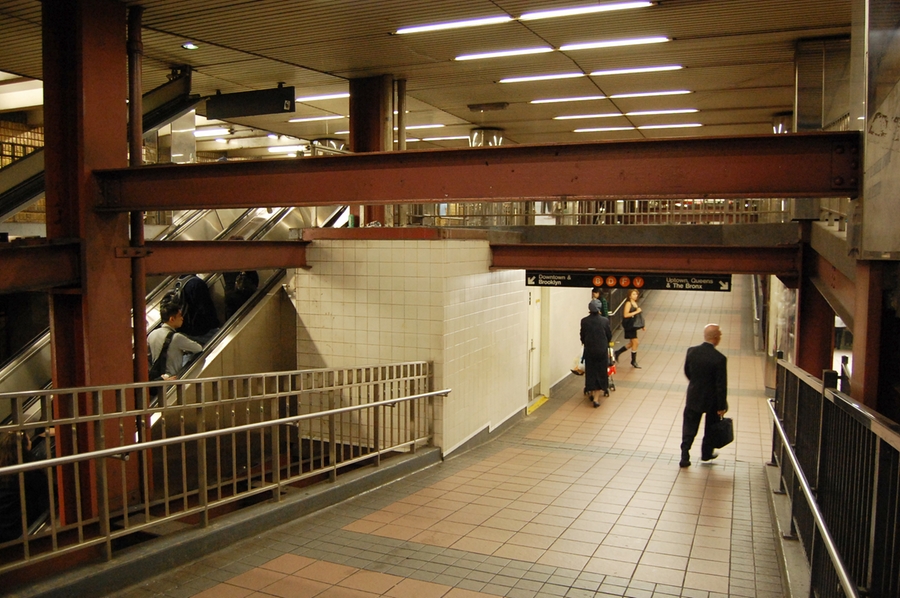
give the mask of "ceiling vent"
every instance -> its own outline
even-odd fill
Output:
[[[469,110],[473,112],[481,112],[494,111],[505,110],[509,106],[509,102],[496,102],[492,103],[472,104],[468,105]]]

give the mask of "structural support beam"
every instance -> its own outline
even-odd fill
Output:
[[[708,274],[772,274],[791,277],[799,275],[800,253],[798,246],[773,247],[696,247],[597,245],[536,245],[530,244],[492,245],[492,269],[538,269],[566,271],[595,269],[613,273],[685,273]]]
[[[879,405],[879,384],[881,360],[884,277],[884,269],[881,262],[859,260],[857,264],[855,280],[856,298],[856,310],[854,324],[852,328],[853,340],[851,383],[851,396],[857,401],[871,408],[884,412],[894,411],[895,406]],[[896,368],[896,363],[890,362],[883,367]]]
[[[526,198],[586,197],[599,198],[793,197],[856,197],[859,184],[859,132],[825,132],[731,138],[697,138],[531,146],[502,146],[433,151],[386,152],[285,161],[263,161],[161,166],[96,172],[102,184],[99,210],[119,211],[275,206],[360,205],[460,201],[495,201]]]
[[[170,241],[154,242],[146,242],[147,256],[144,261],[148,275],[173,275],[189,272],[215,272],[253,270],[272,268],[280,269],[306,267],[306,242],[296,241],[277,242],[259,241]],[[128,257],[126,248],[119,252],[122,257]]]
[[[0,293],[9,293],[27,291],[44,290],[55,287],[76,286],[80,284],[80,244],[74,242],[70,243],[52,243],[29,246],[19,246],[8,244],[0,245],[0,262],[2,266],[3,274],[0,278]]]

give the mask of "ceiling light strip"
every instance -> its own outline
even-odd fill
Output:
[[[537,104],[554,103],[567,102],[586,101],[607,99],[608,96],[598,95],[596,96],[566,97],[567,98],[552,98],[533,100],[529,102],[532,104]]]
[[[287,120],[290,123],[297,123],[308,122],[323,121],[341,119],[349,117],[341,115],[330,115],[328,116],[310,117],[296,118]]]
[[[512,17],[508,15],[458,21],[407,27],[398,29],[395,34],[405,34],[463,28],[487,25],[503,23],[513,21]]]
[[[632,1],[630,2],[621,2],[569,8],[561,9],[537,11],[523,14],[519,17],[519,21],[526,21],[570,16],[612,11],[647,7],[651,6],[655,3],[648,1]]]
[[[612,75],[635,74],[657,72],[671,71],[683,69],[684,67],[680,65],[667,65],[665,66],[639,67],[633,68],[616,69],[595,71],[590,73],[590,76],[607,76]]]
[[[473,54],[456,56],[455,60],[458,61],[475,60],[480,59],[504,57],[526,55],[530,55],[553,52],[555,50],[550,47],[542,47],[540,48],[535,48],[511,50]]]
[[[662,36],[653,36],[651,37],[614,40],[608,40],[564,45],[559,48],[562,52],[571,51],[617,47],[640,45],[662,43],[671,41],[670,38]]]
[[[498,81],[501,83],[511,83],[522,82],[541,81],[563,79],[577,78],[587,76],[583,73],[562,73],[564,74],[544,75],[517,77],[505,78]]]

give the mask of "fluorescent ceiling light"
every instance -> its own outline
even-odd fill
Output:
[[[349,98],[351,94],[348,92],[339,93],[320,95],[302,97],[298,97],[294,100],[297,102],[305,102],[325,100]]]
[[[272,146],[268,147],[268,152],[273,153],[282,153],[301,152],[305,150],[306,146],[304,145],[287,145],[283,146]]]
[[[600,95],[596,96],[569,97],[565,98],[556,98],[533,100],[529,103],[534,104],[554,103],[563,102],[570,102],[581,101],[598,100],[607,99],[607,96]]]
[[[579,133],[602,132],[624,131],[629,130],[633,130],[636,128],[632,126],[625,126],[621,127],[613,127],[593,128],[589,128],[577,129],[573,132]]]
[[[491,52],[475,54],[463,55],[457,56],[455,60],[460,61],[481,59],[536,54],[554,52],[553,48],[549,47],[542,47],[540,48],[536,48]]]
[[[630,93],[616,94],[609,96],[611,99],[628,98],[653,97],[680,95],[690,94],[692,92],[688,90],[673,90],[671,91],[643,92],[635,93]]]
[[[311,117],[297,118],[288,120],[289,123],[297,123],[306,122],[323,121],[341,119],[346,117],[342,115],[328,115],[330,116]]]
[[[430,129],[435,128],[442,128],[446,126],[443,124],[426,124],[424,125],[416,125],[406,126],[404,130]],[[393,127],[395,131],[400,129],[397,127]]]
[[[637,111],[635,111],[626,113],[627,116],[649,116],[656,115],[679,114],[694,113],[699,111],[696,109],[672,109],[668,110]]]
[[[182,48],[189,50],[194,50],[199,48],[199,46],[192,42],[186,42],[182,44]]]
[[[514,20],[508,15],[498,16],[452,22],[407,27],[399,29],[394,33],[398,34],[406,34],[432,31],[453,29],[495,24],[508,22]]]
[[[602,118],[623,116],[623,113],[615,113],[594,114],[576,115],[567,115],[554,117],[554,120],[562,120],[581,119]]]
[[[269,133],[267,136],[268,138],[273,139],[277,139],[278,137],[279,136],[273,133]]]
[[[563,73],[565,74],[529,76],[506,78],[499,81],[501,83],[510,83],[521,82],[538,81],[562,79],[576,78],[585,76],[584,73]]]
[[[228,141],[224,138],[216,138],[215,141],[219,143],[228,143]]]
[[[406,138],[406,142],[416,142],[421,141],[419,138]],[[400,142],[396,139],[394,139],[394,143],[398,143]]]
[[[470,138],[466,135],[461,136],[453,136],[439,137],[423,138],[422,141],[436,141],[459,140],[467,140]]]
[[[218,137],[223,135],[227,135],[231,132],[226,128],[209,128],[207,129],[198,129],[194,130],[194,137]]]
[[[682,123],[680,124],[658,125],[647,125],[636,127],[639,129],[659,129],[682,128],[686,128],[699,127],[704,126],[700,123]]]
[[[655,36],[653,37],[613,40],[564,45],[560,47],[560,51],[569,51],[604,48],[661,43],[670,41],[670,38],[662,36]]]
[[[543,19],[594,13],[628,9],[653,6],[653,2],[647,1],[632,1],[630,2],[621,2],[552,10],[537,11],[523,14],[518,19],[524,21]]]
[[[336,131],[332,134],[337,135],[347,135],[349,134],[349,130],[345,130],[347,131]]]
[[[680,65],[669,65],[667,66],[643,67],[620,69],[604,70],[591,72],[589,76],[603,76],[612,75],[631,74],[670,71],[679,70],[685,68]]]

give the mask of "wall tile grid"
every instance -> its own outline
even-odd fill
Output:
[[[309,248],[307,258],[312,268],[295,272],[295,295],[298,312],[298,367],[333,367],[420,360],[434,361],[436,388],[452,388],[452,394],[436,415],[437,443],[447,452],[485,428],[494,428],[526,406],[526,371],[527,301],[523,271],[490,271],[490,250],[487,241],[318,241]]]

